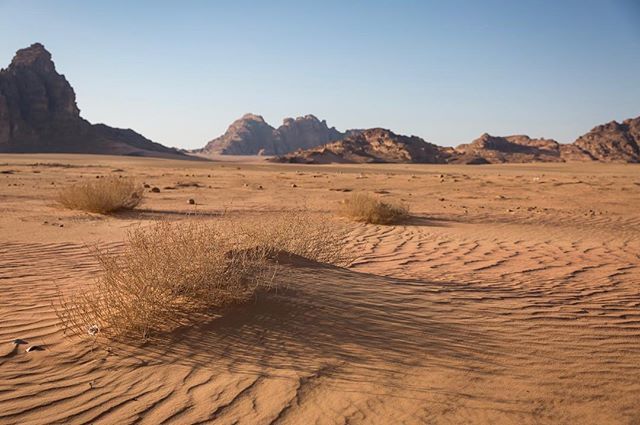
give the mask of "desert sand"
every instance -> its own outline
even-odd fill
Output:
[[[311,166],[265,163],[253,157],[218,163],[86,155],[4,155],[0,157],[0,424],[80,423],[143,424],[177,423],[264,424],[581,423],[640,423],[640,166],[627,164],[393,165],[339,165]],[[305,208],[336,221],[339,204],[352,191],[376,192],[381,198],[406,201],[413,217],[401,225],[384,226],[353,223],[348,245],[357,258],[348,269],[296,260],[278,276],[278,290],[263,294],[216,319],[180,329],[161,341],[94,347],[87,340],[64,337],[52,306],[58,293],[89,283],[100,269],[87,247],[93,245],[119,247],[128,228],[160,219],[181,220],[193,215],[212,221],[224,214],[267,217],[282,210]],[[57,188],[99,175],[127,175],[161,189],[159,194],[146,191],[144,203],[134,211],[105,216],[63,209],[54,202]],[[36,343],[44,351],[24,351]],[[28,344],[13,345],[18,337]]]

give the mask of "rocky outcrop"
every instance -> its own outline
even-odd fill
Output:
[[[175,156],[186,157],[177,151],[152,142],[132,130],[116,129],[103,124],[93,125],[81,117],[76,101],[75,92],[65,77],[57,72],[50,53],[38,42],[29,47],[18,51],[8,68],[0,70],[0,152],[13,152],[17,153],[36,152],[92,153],[155,156]]]
[[[596,127],[570,144],[561,144],[554,140],[541,138],[533,139],[526,135],[494,136],[485,133],[471,143],[459,145],[455,148],[442,147],[428,143],[417,137],[399,136],[388,130],[380,129],[359,130],[355,134],[338,141],[309,149],[301,149],[275,159],[275,161],[297,163],[361,163],[365,162],[430,163],[451,163],[474,164],[552,162],[600,161],[607,162],[640,162],[640,117],[626,120],[621,123],[613,122]]]
[[[554,140],[550,139],[532,139],[528,136],[524,135],[516,135],[503,137],[493,136],[486,133],[469,144],[462,144],[455,148],[456,156],[450,161],[457,163],[514,163],[537,162],[559,162],[563,161],[561,157],[560,144]]]
[[[276,139],[277,141],[275,154],[282,154],[292,152],[298,149],[307,149],[328,143],[342,138],[346,135],[340,132],[333,127],[328,127],[325,120],[321,121],[313,115],[307,115],[303,117],[294,118],[285,118],[282,125],[276,131]]]
[[[285,118],[282,125],[276,129],[266,123],[262,116],[253,114],[247,114],[232,123],[223,135],[209,142],[204,148],[192,152],[205,156],[222,154],[231,155],[282,155],[300,149],[310,148],[343,138],[346,134],[340,132],[333,127],[328,127],[326,121],[321,121],[313,115],[308,115],[296,118]]]
[[[265,122],[263,116],[252,114],[246,114],[231,124],[223,135],[208,142],[204,148],[194,151],[196,153],[206,155],[224,154],[229,155],[255,155],[260,153],[271,152],[274,150],[274,128]]]
[[[375,128],[362,131],[341,140],[310,149],[297,151],[280,157],[274,160],[280,162],[316,164],[337,162],[342,163],[446,163],[452,150],[431,144],[416,136],[409,137],[395,134],[389,130],[380,128]]]
[[[574,142],[575,146],[595,159],[604,162],[627,162],[636,163],[640,162],[640,117],[628,119],[620,123],[613,121],[606,124],[597,126]]]

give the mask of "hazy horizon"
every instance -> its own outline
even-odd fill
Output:
[[[608,1],[538,1],[525,4],[510,2],[390,2],[384,1],[317,4],[285,1],[239,5],[232,2],[174,4],[167,2],[142,2],[134,5],[119,1],[106,4],[91,3],[0,0],[0,15],[12,18],[0,28],[0,67],[7,67],[16,50],[40,41],[51,52],[58,71],[64,74],[75,89],[82,116],[92,122],[133,129],[158,143],[183,148],[197,148],[223,133],[231,122],[249,112],[262,115],[268,123],[277,128],[284,118],[312,114],[338,129],[384,127],[401,134],[417,135],[432,143],[448,146],[469,142],[485,132],[497,135],[524,134],[555,139],[566,144],[600,123],[640,116],[640,5],[632,0]]]

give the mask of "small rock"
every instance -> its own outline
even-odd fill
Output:
[[[144,188],[150,188],[150,185],[145,183],[144,186]]]
[[[292,189],[293,188],[297,188],[297,186],[294,182],[293,184],[291,184]]]
[[[153,187],[151,190],[151,192],[156,193],[160,193],[160,189],[157,187]]]
[[[262,190],[263,188],[262,184],[261,186],[260,184],[257,188],[258,190]]]
[[[188,204],[193,205],[196,203],[194,199],[192,199],[192,198],[188,200]]]
[[[38,351],[42,351],[46,350],[41,346],[37,345],[32,345],[26,349],[26,352]]]
[[[18,338],[13,341],[13,344],[18,345],[23,345],[29,343],[26,341]]]

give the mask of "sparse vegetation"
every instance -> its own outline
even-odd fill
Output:
[[[346,264],[343,239],[346,235],[344,228],[327,220],[311,219],[305,213],[291,213],[263,220],[244,220],[222,219],[210,224],[197,219],[181,222],[159,222],[148,227],[135,228],[127,236],[123,250],[116,252],[95,249],[94,253],[101,267],[101,275],[88,288],[60,297],[56,310],[67,334],[95,336],[97,328],[101,337],[120,339],[127,336],[144,339],[195,319],[201,314],[210,314],[225,306],[250,299],[258,288],[267,288],[274,284],[278,256],[284,251],[318,261]]]
[[[354,193],[351,197],[344,200],[342,212],[346,216],[356,221],[374,224],[390,224],[397,223],[408,218],[409,214],[408,208],[405,204],[397,203],[384,202],[370,195],[361,193]]]
[[[115,211],[135,208],[142,200],[144,190],[143,186],[137,184],[133,179],[126,177],[121,177],[109,176],[91,181],[74,184],[64,188],[58,192],[57,201],[66,208],[86,211],[103,214],[107,214]]]
[[[183,223],[158,222],[146,228],[137,228],[128,234],[124,250],[118,253],[96,249],[95,255],[102,269],[101,275],[90,288],[61,299],[58,315],[65,327],[65,332],[84,335],[91,326],[97,326],[103,336],[112,337],[132,336],[144,339],[154,332],[165,330],[186,320],[190,314],[214,307],[220,307],[243,300],[250,296],[258,286],[268,283],[273,273],[273,265],[267,264],[267,251],[256,247],[251,249],[244,244],[242,238],[233,238],[214,227],[193,221]]]
[[[271,255],[284,251],[315,261],[340,266],[346,266],[354,260],[351,253],[345,249],[346,240],[349,232],[348,228],[328,219],[324,216],[312,214],[306,211],[291,211],[285,213],[277,214],[261,220],[245,220],[234,224],[249,238],[259,245],[267,248]]]

